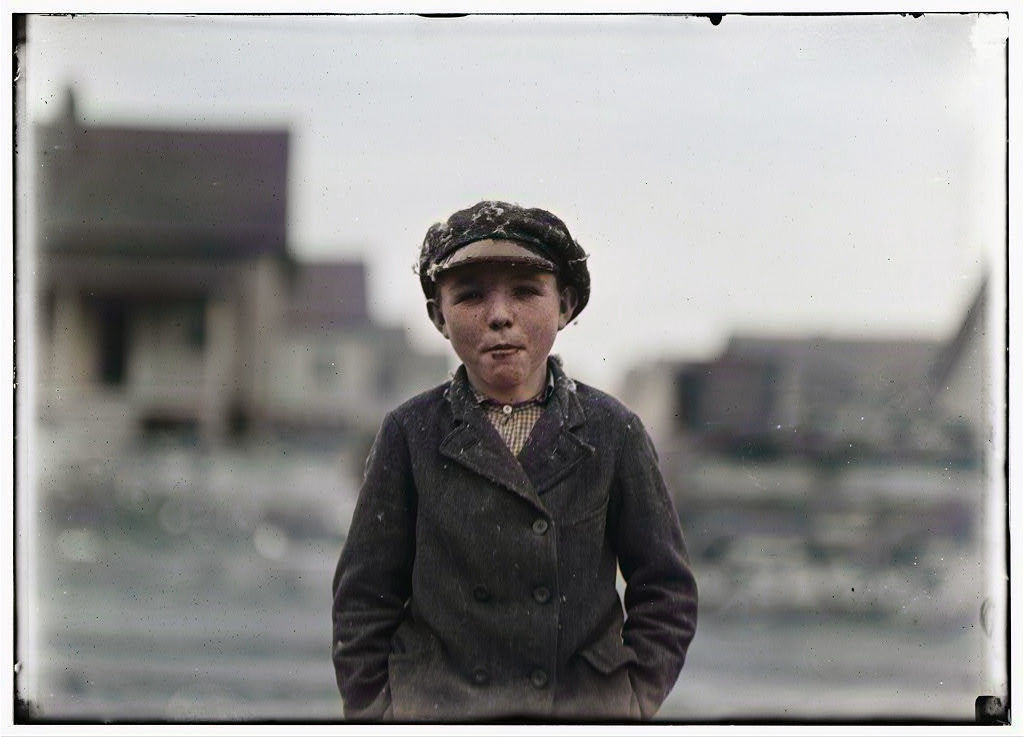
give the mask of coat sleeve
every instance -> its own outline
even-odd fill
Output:
[[[650,719],[657,711],[676,681],[695,631],[697,616],[697,587],[690,566],[676,510],[664,483],[653,444],[638,418],[632,415],[627,422],[626,437],[616,471],[612,530],[620,567],[626,586],[624,600],[626,619],[623,629],[623,641],[638,657],[629,675],[640,705],[643,718]]]
[[[401,427],[391,414],[385,419],[367,458],[364,479],[333,580],[333,661],[337,683],[344,703],[346,719],[379,720],[389,710],[388,658],[391,651],[391,638],[402,619],[410,593],[414,549],[416,498],[406,437]]]

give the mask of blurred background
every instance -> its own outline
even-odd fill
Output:
[[[17,690],[24,716],[52,721],[313,721],[342,719],[330,658],[330,581],[358,490],[363,460],[385,411],[446,378],[457,364],[427,319],[412,265],[428,225],[481,199],[498,197],[560,214],[591,257],[593,302],[555,343],[571,376],[613,392],[640,414],[656,443],[701,586],[700,621],[687,666],[659,716],[674,722],[757,720],[974,720],[977,695],[1006,693],[1005,492],[1001,456],[1005,269],[1005,16],[726,16],[720,23],[689,16],[377,16],[29,16],[18,58],[18,254]]]

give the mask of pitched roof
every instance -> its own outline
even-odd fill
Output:
[[[730,341],[724,353],[726,357],[777,361],[790,365],[797,365],[816,370],[828,370],[861,376],[865,379],[904,382],[919,382],[925,380],[941,345],[939,341],[923,339],[868,339],[864,340],[821,337],[785,338],[735,336]]]
[[[204,130],[83,126],[71,117],[37,127],[38,216],[41,245],[46,250],[78,253],[228,257],[270,253],[286,253],[286,194],[289,134],[284,130]]]
[[[937,393],[944,384],[958,362],[963,359],[975,335],[979,333],[984,334],[989,279],[987,275],[981,282],[956,333],[942,346],[932,367],[930,378],[934,389]]]

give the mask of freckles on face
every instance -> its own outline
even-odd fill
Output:
[[[507,401],[525,401],[539,392],[546,377],[546,361],[559,329],[565,325],[568,315],[560,298],[556,279],[553,274],[513,265],[489,263],[460,267],[441,277],[438,286],[439,327],[465,365],[471,381],[478,390],[496,399]]]

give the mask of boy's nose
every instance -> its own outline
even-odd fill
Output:
[[[489,327],[494,330],[498,330],[511,325],[513,321],[513,314],[507,301],[501,297],[496,297],[490,301],[487,315]]]

